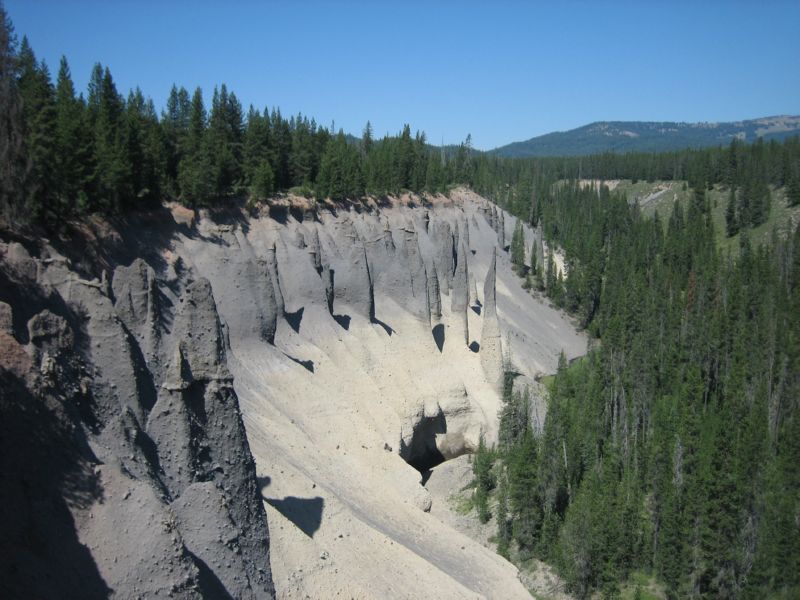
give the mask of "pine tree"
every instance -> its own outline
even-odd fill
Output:
[[[497,553],[507,559],[510,557],[510,545],[512,538],[512,532],[508,516],[508,496],[506,478],[501,476],[498,488],[496,521],[497,525]]]
[[[167,102],[166,111],[163,115],[161,123],[165,142],[166,164],[166,184],[172,197],[177,197],[181,194],[178,185],[178,175],[179,165],[186,151],[185,145],[190,125],[191,112],[192,108],[191,101],[188,91],[183,87],[178,88],[173,83]]]
[[[19,68],[19,63],[16,48],[16,39],[13,26],[2,4],[0,4],[0,210],[3,216],[12,221],[23,218],[25,214],[21,199],[23,152],[24,139],[22,109],[17,80]]]
[[[475,479],[475,488],[473,501],[477,509],[479,520],[483,523],[487,523],[491,516],[488,505],[489,492],[493,489],[495,482],[492,472],[493,459],[491,451],[486,446],[482,434],[479,440],[479,445],[473,459],[473,472]]]
[[[370,121],[367,121],[362,134],[362,151],[365,158],[370,154],[373,144],[373,136],[372,127]]]
[[[258,167],[254,170],[250,187],[250,194],[253,199],[265,199],[272,195],[274,188],[274,174],[268,160],[262,160]]]
[[[102,79],[91,105],[96,105],[96,118],[94,124],[94,160],[95,172],[93,178],[98,208],[111,213],[115,213],[132,206],[131,162],[125,137],[123,117],[124,113],[124,102],[118,93],[109,69],[105,68],[102,72]]]
[[[795,175],[789,179],[786,188],[786,195],[789,206],[795,206],[800,205],[800,176]]]
[[[212,104],[205,141],[213,186],[213,196],[218,199],[232,194],[239,190],[242,182],[241,160],[243,129],[243,117],[241,104],[233,93],[229,93],[224,83],[218,88],[214,89]]]
[[[517,219],[514,231],[512,235],[511,248],[511,261],[514,268],[518,275],[522,276],[525,272],[525,246],[524,233],[521,220]]]
[[[518,544],[521,557],[525,559],[531,556],[538,539],[543,517],[542,510],[542,503],[538,493],[537,471],[539,466],[537,443],[530,428],[526,427],[519,440],[509,453],[508,466],[509,507],[513,518],[512,530],[514,539]]]
[[[24,164],[22,174],[23,195],[26,208],[34,219],[43,217],[47,211],[52,211],[56,208],[54,200],[56,196],[55,165],[56,160],[55,153],[56,123],[55,96],[48,69],[44,63],[38,64],[27,39],[23,36],[19,54],[19,72],[18,85],[22,106],[22,115],[24,142]]]
[[[350,146],[347,142],[344,133],[340,131],[336,137],[328,143],[322,158],[317,185],[317,191],[321,196],[339,200],[360,197],[364,191],[364,186],[361,168],[360,156],[357,150]]]
[[[739,229],[736,211],[736,193],[734,188],[732,187],[730,191],[726,212],[726,233],[729,238],[737,234]]]
[[[195,91],[192,98],[189,126],[186,137],[185,149],[178,168],[178,181],[181,193],[180,198],[183,203],[192,206],[201,206],[205,204],[214,196],[214,183],[206,138],[206,113],[201,90],[199,86]]]
[[[310,185],[312,180],[314,163],[313,154],[313,139],[309,122],[300,115],[295,119],[295,124],[292,134],[292,142],[291,153],[289,159],[293,185]]]

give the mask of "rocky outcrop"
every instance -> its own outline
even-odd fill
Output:
[[[469,306],[473,307],[477,307],[479,302],[478,298],[476,281],[473,273],[471,271],[469,274]]]
[[[293,211],[258,216],[235,210],[200,211],[197,221],[178,226],[169,220],[155,240],[152,228],[160,215],[151,216],[149,228],[133,227],[86,242],[104,246],[89,253],[56,251],[41,239],[0,245],[0,507],[0,597],[58,597],[63,589],[79,589],[81,597],[267,598],[272,594],[269,547],[278,548],[272,560],[282,597],[416,597],[422,588],[444,597],[525,598],[513,567],[490,551],[455,535],[446,525],[421,513],[432,506],[418,474],[403,459],[421,468],[475,449],[482,435],[491,444],[496,438],[502,368],[501,325],[513,341],[512,365],[527,376],[552,369],[561,346],[575,357],[581,340],[560,316],[521,288],[506,259],[496,260],[498,211],[468,192],[463,203],[434,197],[425,210],[393,199],[377,208],[321,210],[314,221]],[[474,278],[487,274],[482,311]],[[388,582],[376,572],[387,564],[399,575]],[[480,318],[484,335],[468,346],[470,320],[474,338]],[[495,222],[489,227],[475,218],[479,211]],[[275,530],[272,539],[266,527],[265,509]],[[443,308],[441,292],[453,293]],[[365,551],[376,560],[364,565]]]
[[[0,302],[0,332],[7,333],[5,334],[13,335],[13,322],[11,306],[4,302]]]
[[[439,278],[435,262],[431,264],[431,268],[427,272],[427,287],[430,310],[432,320],[437,321],[442,318],[441,297],[439,283]]]
[[[266,266],[276,305],[278,315],[284,315],[285,311],[285,305],[278,271],[277,250],[277,243],[273,242],[272,246],[267,250],[266,257]]]
[[[351,247],[347,262],[340,268],[336,270],[334,292],[335,302],[340,302],[352,308],[354,312],[368,319],[373,320],[375,316],[374,290],[365,248],[360,243]]]
[[[536,249],[536,266],[538,273],[543,274],[545,266],[544,253],[543,231],[541,222],[539,222],[534,232],[534,246]]]
[[[266,554],[268,537],[265,520],[252,518],[259,513],[260,501],[252,459],[239,412],[230,372],[227,366],[225,342],[209,282],[201,278],[189,284],[183,293],[174,328],[177,344],[169,373],[148,421],[147,429],[158,448],[167,486],[177,503],[176,510],[179,520],[187,525],[187,547],[209,567],[236,564],[240,567],[218,575],[227,591],[237,597],[260,598],[269,580],[265,573],[259,570],[259,558]],[[209,545],[204,537],[215,530],[226,534],[216,538],[220,544]]]
[[[502,389],[503,377],[503,355],[500,328],[497,314],[496,291],[496,273],[497,255],[495,250],[492,256],[490,266],[486,276],[484,287],[484,298],[482,312],[482,330],[480,352],[481,364],[488,382],[498,390]]]
[[[461,214],[458,223],[458,244],[464,243],[465,249],[469,251],[470,249],[470,241],[469,226],[465,215]]]
[[[496,222],[496,231],[498,238],[498,244],[501,250],[506,248],[506,244],[505,223],[504,212],[501,208],[497,212],[498,214]]]
[[[410,310],[424,321],[430,324],[432,315],[428,285],[429,281],[424,262],[419,247],[418,237],[415,231],[405,231],[404,257],[410,277],[410,283],[411,297],[409,301]],[[439,305],[437,318],[442,315]]]
[[[43,256],[34,258],[22,247],[0,246],[0,415],[0,504],[4,507],[0,537],[0,555],[5,557],[0,590],[7,597],[219,597],[274,598],[269,561],[269,536],[254,467],[226,360],[225,338],[208,282],[201,278],[185,287],[181,307],[175,315],[153,269],[142,260],[116,268],[111,286],[77,275],[68,262],[48,247],[38,248]],[[19,319],[28,326],[14,337],[14,315],[7,300],[20,309]],[[198,525],[221,541],[214,545],[198,534]],[[14,527],[5,514],[13,514],[25,526]]]
[[[482,210],[484,217],[492,230],[496,232],[497,210],[494,204],[487,204]]]
[[[311,256],[314,267],[318,274],[321,274],[323,269],[321,245],[318,230],[313,225],[311,231],[307,238],[307,245],[309,253]]]
[[[156,274],[143,259],[138,258],[129,267],[119,266],[115,269],[112,281],[112,289],[115,300],[114,307],[115,313],[136,340],[144,355],[148,366],[152,370],[160,370],[159,356],[161,348],[162,326],[161,302],[156,283]]]
[[[469,340],[468,317],[467,312],[469,304],[469,278],[467,254],[466,246],[462,240],[458,248],[457,264],[453,280],[453,292],[451,298],[451,310],[458,323],[463,330],[464,341],[465,345],[469,346]]]
[[[455,247],[453,234],[449,222],[440,219],[434,221],[432,241],[436,250],[435,259],[435,264],[437,273],[439,280],[439,289],[442,294],[448,295],[452,286],[452,281],[454,269]]]

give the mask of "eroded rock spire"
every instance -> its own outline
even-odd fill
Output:
[[[482,312],[483,323],[480,349],[481,361],[487,380],[491,384],[500,392],[503,381],[503,360],[501,336],[496,304],[496,270],[497,252],[495,248],[484,285],[484,298]]]
[[[467,313],[469,302],[469,278],[467,254],[466,246],[462,240],[458,247],[457,264],[453,280],[453,292],[451,298],[451,310],[455,319],[463,329],[464,333],[465,344],[469,345],[468,317]]]

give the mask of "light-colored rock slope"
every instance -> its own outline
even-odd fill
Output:
[[[484,283],[495,253],[497,313],[502,351],[516,370],[527,375],[553,371],[562,348],[570,358],[584,353],[586,342],[563,316],[523,291],[498,240],[510,241],[515,219],[494,217],[486,202],[469,192],[458,192],[454,202],[438,202],[429,209],[399,205],[369,212],[320,212],[319,221],[286,219],[285,224],[264,216],[223,225],[202,217],[191,235],[180,235],[166,260],[209,280],[230,341],[228,360],[266,504],[271,538],[271,563],[278,598],[529,598],[510,563],[429,514],[430,496],[420,484],[420,475],[404,458],[423,464],[440,456],[453,457],[475,448],[482,432],[490,442],[497,437],[498,382],[488,380],[480,343],[486,312],[473,303],[464,310],[464,295],[484,301]],[[439,316],[433,282],[441,289]],[[487,357],[498,364],[502,356]]]

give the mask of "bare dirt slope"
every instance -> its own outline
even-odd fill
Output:
[[[426,512],[431,501],[410,461],[419,466],[473,450],[482,432],[490,442],[496,436],[499,382],[490,381],[481,360],[483,323],[487,315],[483,284],[496,255],[496,309],[504,358],[522,373],[552,372],[562,348],[570,358],[585,352],[585,341],[562,316],[523,291],[504,251],[516,223],[505,215],[503,244],[488,203],[463,191],[451,202],[425,208],[397,206],[370,212],[319,213],[319,221],[253,219],[244,227],[200,221],[198,238],[181,238],[174,250],[193,269],[209,279],[231,335],[231,367],[270,520],[273,569],[278,597],[419,598],[432,593],[441,598],[488,597],[527,597],[512,565]],[[285,316],[277,319],[274,345],[264,343],[248,310],[248,272],[239,259],[248,256],[274,259],[277,287]],[[458,253],[467,257],[467,291],[474,279],[477,301],[459,306]],[[438,309],[432,297],[438,283]]]
[[[278,598],[528,598],[511,564],[430,513],[432,498],[421,484],[420,470],[475,449],[482,434],[491,443],[496,437],[502,370],[510,367],[527,376],[554,371],[562,349],[570,359],[585,352],[586,341],[563,316],[526,293],[511,270],[506,249],[516,220],[466,190],[421,206],[414,198],[328,208],[277,206],[257,217],[234,208],[222,214],[164,209],[150,222],[109,231],[96,224],[87,243],[42,244],[33,258],[16,242],[3,245],[4,294],[0,322],[14,342],[1,358],[10,382],[25,389],[29,373],[64,375],[77,390],[65,399],[46,400],[75,455],[63,466],[79,465],[80,501],[65,501],[66,487],[39,481],[42,493],[60,503],[59,525],[73,545],[97,596],[130,594],[223,597],[266,597],[275,589]],[[8,406],[14,433],[25,419],[10,412],[20,396],[0,397]],[[12,479],[35,467],[38,454],[12,473]],[[64,354],[71,343],[80,362],[72,364]],[[8,465],[28,446],[13,446]],[[536,242],[537,231],[525,230],[530,244]],[[49,318],[44,309],[54,310],[62,320]]]

